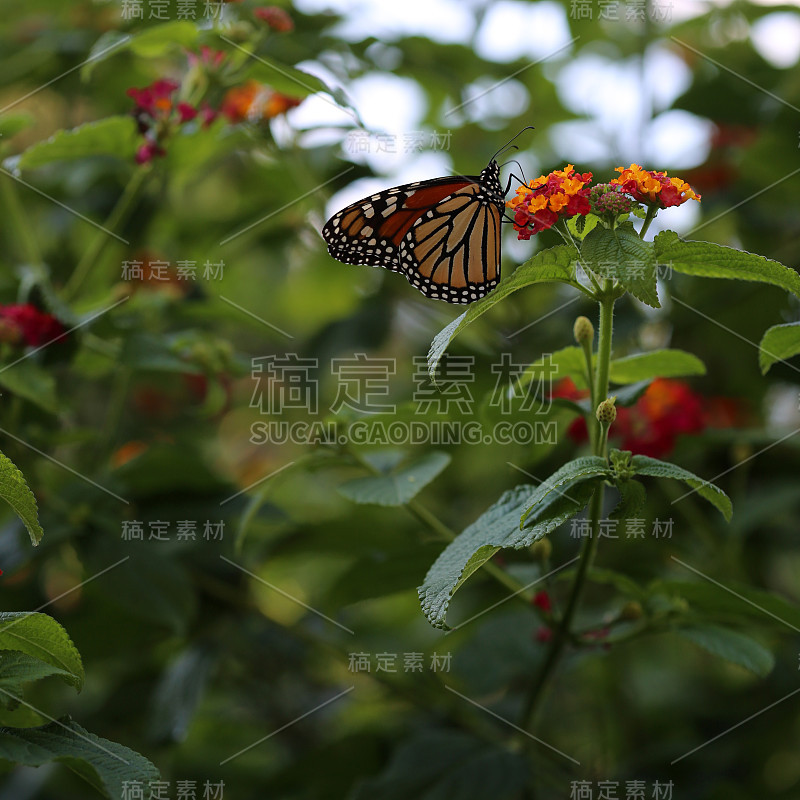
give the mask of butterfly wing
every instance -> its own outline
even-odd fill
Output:
[[[412,285],[427,296],[453,303],[469,303],[483,296],[496,286],[499,276],[500,254],[500,218],[504,200],[496,162],[492,161],[479,177],[457,176],[440,178],[399,186],[363,199],[338,212],[324,226],[322,233],[331,256],[345,263],[381,267],[404,274]]]
[[[480,185],[470,184],[454,193],[422,215],[412,226],[400,245],[400,255],[403,271],[411,283],[426,296],[456,304],[472,303],[496,288],[499,279],[500,261],[500,232],[501,212],[495,203],[480,201]]]
[[[399,249],[400,243],[410,227],[424,213],[454,191],[468,185],[472,179],[458,178],[442,178],[398,186],[363,199],[347,207],[331,217],[321,231],[331,256],[345,263],[382,267],[401,273]]]

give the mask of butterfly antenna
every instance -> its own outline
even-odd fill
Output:
[[[526,126],[521,130],[510,140],[493,155],[490,161],[494,160],[504,151],[509,148],[516,139],[523,133],[528,130],[533,130],[536,126]],[[518,150],[518,147],[513,148]]]
[[[518,160],[510,160],[501,165],[503,167],[510,163],[514,163],[519,167],[522,174],[522,179],[512,173],[511,175],[523,184],[527,183],[522,166]]]

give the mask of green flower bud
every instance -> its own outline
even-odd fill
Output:
[[[592,342],[594,337],[594,329],[590,320],[584,316],[579,316],[575,321],[573,331],[575,340],[578,344],[582,344],[585,342]]]

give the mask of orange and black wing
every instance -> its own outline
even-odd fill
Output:
[[[457,304],[472,303],[493,290],[499,281],[500,265],[500,235],[501,213],[496,204],[479,200],[480,188],[477,184],[470,184],[454,193],[421,216],[412,226],[400,245],[400,257],[403,270],[410,282],[427,296]]]
[[[322,230],[330,254],[340,262],[380,267],[404,274],[412,285],[427,296],[453,303],[469,303],[483,296],[497,285],[500,268],[500,218],[504,200],[496,162],[492,162],[478,177],[457,176],[440,178],[404,185],[373,195],[347,207],[333,216]]]

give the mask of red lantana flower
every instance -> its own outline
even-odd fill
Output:
[[[7,331],[12,333],[19,340],[30,346],[37,347],[50,342],[62,335],[65,330],[61,323],[53,316],[45,312],[40,311],[31,304],[21,304],[0,307],[0,317],[6,325]]]
[[[591,210],[589,199],[589,185],[592,179],[592,173],[574,173],[574,166],[570,164],[565,169],[553,171],[517,188],[515,197],[505,204],[514,210],[514,227],[518,232],[518,239],[529,239],[531,235],[550,228],[561,218],[567,218],[580,214],[588,214]]]

